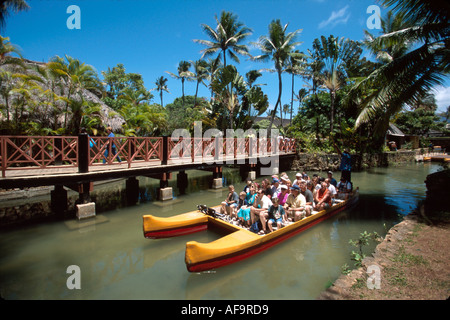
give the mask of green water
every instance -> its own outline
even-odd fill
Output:
[[[184,263],[184,250],[186,241],[211,242],[221,235],[208,231],[171,239],[157,240],[144,239],[142,229],[142,215],[149,214],[168,216],[194,210],[197,204],[215,205],[226,197],[226,189],[215,191],[208,189],[208,181],[211,174],[198,171],[187,171],[190,185],[186,195],[176,195],[175,200],[164,203],[153,201],[157,184],[156,180],[139,178],[142,200],[138,205],[99,212],[93,220],[80,223],[73,219],[18,228],[0,233],[0,292],[3,299],[249,299],[314,299],[341,274],[341,265],[346,263],[351,266],[350,253],[353,249],[348,243],[349,239],[357,239],[362,231],[377,232],[383,236],[391,226],[400,221],[400,216],[413,210],[424,197],[426,191],[424,181],[427,175],[438,170],[439,166],[432,164],[410,164],[402,167],[380,168],[352,174],[354,185],[360,187],[360,202],[353,209],[345,211],[266,251],[241,262],[204,273],[188,273]],[[80,266],[80,289],[68,289],[66,282],[72,274],[67,272],[67,268],[72,265]],[[224,185],[232,183],[241,191],[243,185],[236,170],[224,169]],[[110,186],[106,185],[101,188],[121,189],[125,183],[118,182]],[[176,189],[176,173],[170,184]],[[295,177],[295,172],[289,172],[291,178]]]

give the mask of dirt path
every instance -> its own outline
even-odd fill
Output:
[[[405,217],[403,221],[392,228],[386,236],[383,242],[378,245],[372,256],[364,259],[362,263],[363,267],[353,271],[348,275],[343,275],[336,280],[332,287],[323,292],[318,298],[322,300],[442,300],[450,298],[450,271],[448,267],[450,263],[450,213],[445,213],[436,220],[432,221],[419,213],[415,212]],[[378,284],[376,280],[376,274],[380,275]],[[374,288],[369,290],[368,286]],[[368,268],[371,273],[367,273]]]

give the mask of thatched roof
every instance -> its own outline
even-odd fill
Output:
[[[122,125],[125,121],[120,115],[107,105],[97,96],[88,90],[81,89],[81,94],[84,100],[93,102],[101,106],[100,115],[101,120],[106,128],[109,126],[116,132],[120,132],[122,129]],[[30,74],[41,77],[43,80],[43,84],[39,84],[45,89],[49,89],[49,81],[42,77],[37,72],[32,69],[32,66],[45,66],[46,63],[39,62],[23,59],[25,66],[30,67],[24,70],[20,68],[20,73]],[[14,68],[18,68],[11,65],[5,65],[0,67],[0,71],[1,70],[15,71]],[[62,96],[67,96],[68,88],[63,88],[63,93],[59,88],[56,93]],[[70,96],[70,98],[75,100],[80,101],[78,93]],[[0,105],[5,103],[4,99],[0,95]],[[64,116],[57,120],[62,125]],[[45,97],[39,97],[40,100],[45,102]]]
[[[387,135],[396,136],[405,136],[405,134],[396,126],[394,124],[390,123],[387,131]]]

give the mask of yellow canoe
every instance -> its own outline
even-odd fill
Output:
[[[218,268],[233,263],[237,262],[263,251],[309,228],[356,203],[359,198],[359,191],[357,188],[350,199],[346,201],[339,202],[327,210],[323,210],[301,220],[290,224],[284,227],[262,236],[212,216],[205,214],[200,211],[195,211],[167,218],[160,218],[149,215],[144,215],[144,236],[148,238],[157,238],[168,237],[196,232],[207,228],[213,226],[230,231],[227,235],[209,243],[200,243],[196,241],[190,241],[186,243],[185,262],[189,272],[199,272]]]

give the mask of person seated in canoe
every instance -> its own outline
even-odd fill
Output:
[[[306,205],[306,200],[304,196],[300,192],[300,188],[298,185],[294,185],[290,188],[291,192],[284,206],[284,209],[287,215],[287,218],[295,222],[300,220],[304,217],[306,213],[305,209]]]
[[[310,216],[313,210],[314,201],[314,197],[312,192],[307,187],[307,181],[302,181],[299,186],[300,188],[300,192],[305,198],[306,203],[305,204],[305,216]]]
[[[238,218],[237,213],[243,206],[244,208],[248,206],[248,202],[246,198],[247,197],[247,193],[245,191],[241,191],[239,195],[239,199],[237,205],[237,206],[232,208],[231,218],[234,220],[237,220]]]
[[[250,213],[251,207],[253,204],[256,198],[256,191],[257,191],[255,182],[250,185],[250,191],[247,195],[248,199],[247,201],[247,205],[244,205],[238,210],[237,215],[239,221],[242,226],[250,226]]]
[[[272,198],[277,197],[281,191],[280,184],[280,180],[277,178],[273,178],[271,187],[272,191]]]
[[[262,229],[259,234],[264,234],[266,231],[266,227],[265,229],[266,222],[269,229],[269,232],[273,232],[273,224],[275,223],[277,224],[277,228],[280,229],[285,221],[285,213],[284,209],[279,203],[279,199],[275,196],[272,201],[272,205],[268,207],[268,214],[267,216],[263,214],[261,215],[260,216],[261,223],[263,227],[263,231]]]
[[[352,192],[352,184],[345,179],[345,177],[341,177],[341,180],[338,182],[337,187],[337,193],[338,191],[336,198],[342,200],[348,200],[349,196]]]
[[[336,188],[332,183],[331,185],[331,180],[328,178],[326,178],[325,181],[327,184],[327,188],[329,189],[331,198],[332,199],[332,203],[333,203],[335,198],[336,198],[337,192]]]
[[[289,195],[289,193],[288,186],[284,184],[283,183],[280,187],[281,192],[278,195],[279,203],[282,207],[285,204]]]
[[[271,187],[271,185],[268,179],[263,179],[261,183],[261,187],[263,190],[265,195],[271,199],[272,199],[273,195],[273,191]]]
[[[321,184],[321,188],[317,191],[315,197],[315,201],[316,205],[315,206],[315,210],[320,211],[327,209],[331,207],[331,195],[326,182],[324,180]]]
[[[220,213],[230,215],[230,217],[233,212],[233,208],[237,207],[239,201],[239,197],[237,193],[236,194],[235,189],[233,185],[230,185],[228,188],[229,192],[227,197],[221,204],[221,209]]]
[[[246,194],[247,195],[246,200],[248,201],[250,197],[250,190],[251,186],[253,183],[254,182],[250,179],[248,179],[246,180],[246,184],[243,189],[243,190]]]
[[[258,220],[262,214],[267,215],[267,211],[270,205],[271,207],[272,203],[272,200],[264,193],[264,189],[260,188],[257,192],[255,202],[254,201],[252,208],[251,206],[250,212],[251,224],[252,224],[258,221]],[[263,225],[263,229],[265,232],[265,225]]]

